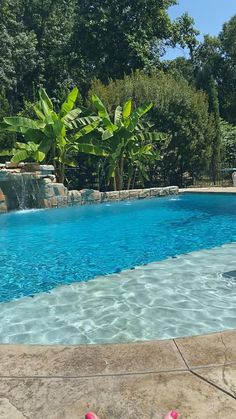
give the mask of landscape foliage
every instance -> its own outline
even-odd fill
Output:
[[[0,143],[0,155],[14,153],[13,160],[29,159],[54,163],[58,180],[64,181],[66,168],[74,166],[79,167],[78,176],[94,177],[101,188],[126,188],[145,185],[154,186],[159,183],[174,183],[182,185],[206,170],[215,184],[220,169],[236,163],[235,131],[236,119],[236,15],[224,24],[219,36],[215,37],[206,34],[202,42],[197,41],[198,32],[191,17],[185,14],[173,21],[169,19],[168,8],[176,4],[176,0],[80,0],[1,0],[0,7],[0,117],[1,122]],[[167,48],[176,46],[186,49],[185,57],[166,61],[164,54]],[[127,122],[141,107],[149,110],[139,117],[132,133]],[[132,100],[132,113],[125,119],[123,107]],[[67,116],[61,107],[69,101],[71,107]]]

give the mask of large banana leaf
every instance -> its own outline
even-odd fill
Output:
[[[23,143],[17,142],[16,145],[17,148],[24,149],[28,151],[29,153],[33,153],[37,151],[39,147],[39,145],[34,143],[35,142],[30,141],[27,143]]]
[[[126,102],[125,103],[123,107],[123,118],[125,118],[125,119],[129,117],[131,113],[132,109],[132,99],[130,99]]]
[[[150,104],[140,107],[135,110],[133,114],[134,116],[137,115],[139,119],[152,109],[153,105],[153,103],[150,103]]]
[[[141,156],[152,156],[153,154],[153,149],[152,145],[146,145],[144,146],[139,148],[137,152],[138,155]]]
[[[111,136],[112,138],[114,134],[113,131],[112,131],[108,129],[104,131],[103,131],[102,135],[102,139],[105,140],[107,140],[111,138]]]
[[[162,133],[154,132],[141,132],[136,134],[135,133],[135,138],[136,137],[138,141],[142,142],[146,142],[153,143],[159,141],[163,141],[163,137]]]
[[[40,120],[44,121],[45,117],[44,113],[42,112],[42,108],[40,103],[39,102],[34,106],[34,110],[39,119],[42,119]]]
[[[39,145],[39,150],[46,155],[47,155],[52,148],[53,148],[54,143],[54,139],[51,139],[51,141],[49,141],[49,138],[45,136],[42,140]]]
[[[66,130],[65,126],[62,121],[58,119],[54,122],[53,127],[53,131],[56,138],[60,145],[65,145],[66,143],[65,136],[66,138]]]
[[[59,161],[65,165],[65,166],[74,167],[74,168],[78,166],[78,163],[77,162],[73,160],[68,160],[70,159],[67,158],[63,159],[63,162],[60,158]]]
[[[77,123],[80,125],[87,125],[92,123],[96,121],[100,122],[100,118],[97,116],[87,116],[83,117],[77,118]]]
[[[115,110],[114,120],[114,124],[118,126],[121,122],[122,118],[122,110],[121,106],[117,106],[117,108]]]
[[[47,94],[45,90],[46,89],[40,88],[39,93],[40,100],[43,111],[45,115],[45,116],[53,110],[53,105],[51,100]]]
[[[107,156],[107,152],[101,148],[97,146],[92,144],[88,144],[78,143],[76,146],[77,151],[81,153],[89,154],[102,157],[106,157]]]
[[[99,117],[109,119],[110,121],[110,118],[105,106],[98,96],[96,95],[92,95],[92,101],[98,111],[98,113]]]
[[[69,112],[73,110],[74,106],[78,96],[79,92],[77,87],[75,87],[68,95],[66,101],[62,104],[60,112],[60,117],[65,117]]]
[[[28,118],[22,117],[5,117],[4,119],[5,127],[7,131],[9,126],[10,130],[11,131],[12,131],[24,134],[27,130],[32,129],[40,129],[45,125],[40,122]]]
[[[15,127],[10,125],[5,122],[1,122],[0,125],[0,131],[15,132],[13,133],[18,132]]]
[[[78,124],[77,123],[77,119],[78,117],[81,113],[82,112],[81,109],[77,108],[76,108],[67,113],[62,119],[62,121],[66,124],[67,128],[72,129],[77,128]]]
[[[0,156],[12,156],[14,154],[14,150],[1,150],[0,152]]]
[[[12,156],[11,162],[15,163],[19,163],[25,160],[29,157],[29,154],[27,150],[20,150],[16,152],[13,157]]]
[[[41,142],[45,136],[44,132],[40,130],[36,129],[28,129],[24,134],[24,138],[25,138],[27,142],[32,141],[36,143],[37,144]]]
[[[153,106],[152,102],[151,104],[141,107],[137,108],[132,114],[127,121],[125,125],[128,130],[130,131],[134,131],[139,121]]]
[[[116,125],[112,123],[108,113],[105,106],[99,98],[98,96],[94,95],[92,97],[92,101],[94,105],[98,111],[98,116],[102,119],[103,123],[106,127],[106,128],[111,130],[112,131],[118,130],[117,129]]]
[[[16,142],[16,148],[19,149],[25,150],[29,148],[28,147],[27,143]]]
[[[41,163],[45,158],[45,153],[44,153],[39,150],[38,149],[35,153],[35,159],[36,161]]]
[[[96,129],[99,123],[99,121],[94,121],[94,122],[90,124],[85,126],[72,137],[74,142],[76,140],[77,140],[86,135],[90,133]]]

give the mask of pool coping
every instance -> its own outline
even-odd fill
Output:
[[[196,187],[190,188],[181,188],[179,189],[179,193],[205,193],[205,194],[209,193],[218,194],[216,193],[225,194],[232,194],[236,193],[236,187],[218,187],[210,186],[212,187],[208,187],[194,188]]]
[[[86,410],[95,409],[102,419],[109,418],[133,417],[134,411],[138,418],[161,418],[166,409],[178,408],[184,417],[196,419],[219,417],[227,411],[230,418],[236,417],[236,329],[218,333],[165,340],[95,345],[48,346],[40,345],[0,345],[0,417],[7,418],[82,418]],[[154,416],[146,415],[144,408],[148,409],[149,391],[153,392],[154,382],[158,393],[158,398],[152,407],[160,412]],[[140,388],[145,390],[141,397],[143,402],[139,404]],[[208,416],[205,412],[209,410],[216,416]],[[51,398],[56,398],[56,409]],[[112,410],[116,406],[118,414]],[[202,412],[199,417],[197,412]]]

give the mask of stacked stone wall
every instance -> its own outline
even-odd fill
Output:
[[[12,208],[12,202],[16,202],[12,196],[14,190],[17,196],[25,193],[25,203],[31,206],[29,208],[52,208],[69,206],[84,205],[107,202],[149,198],[172,195],[178,194],[179,188],[174,186],[159,188],[137,189],[130,190],[102,192],[90,189],[76,190],[69,191],[63,184],[57,183],[53,171],[53,166],[50,166],[31,164],[15,166],[10,163],[0,166],[0,214],[13,209],[23,209],[20,207]]]

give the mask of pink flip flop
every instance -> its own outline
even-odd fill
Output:
[[[89,412],[85,414],[85,419],[100,419],[97,417],[98,416],[93,413],[93,412]]]
[[[173,410],[169,412],[165,415],[164,419],[179,419],[179,417],[180,417],[178,412],[174,410]],[[85,419],[100,419],[92,412],[88,412],[87,414],[86,412]]]
[[[165,415],[164,419],[179,419],[180,416],[178,412],[174,410],[173,410],[169,412]]]

